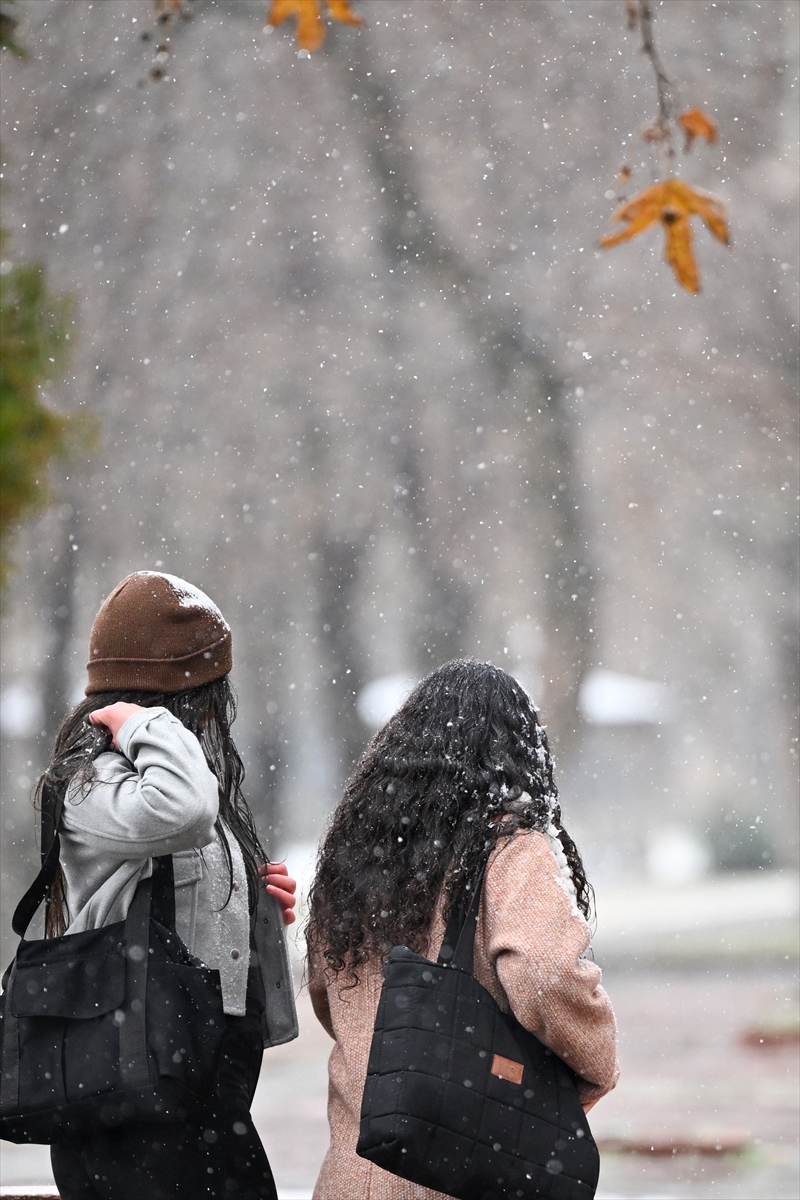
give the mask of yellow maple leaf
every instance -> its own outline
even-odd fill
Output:
[[[330,18],[339,22],[356,26],[360,26],[364,23],[362,18],[353,12],[350,8],[348,0],[328,0],[328,11]]]
[[[700,281],[698,268],[693,254],[691,225],[687,216],[677,213],[670,221],[666,215],[662,216],[662,221],[665,225],[667,236],[664,255],[665,260],[672,268],[678,280],[688,290],[696,294],[700,289]]]
[[[296,42],[299,47],[310,52],[318,50],[325,40],[325,27],[322,17],[320,0],[272,0],[267,22],[275,28],[289,17],[297,17]],[[347,0],[328,0],[327,11],[329,18],[344,23],[357,26],[363,24],[363,19],[352,11]]]
[[[685,150],[688,151],[696,137],[704,137],[708,143],[716,142],[717,130],[716,123],[705,113],[700,108],[691,108],[682,113],[676,120],[684,131],[685,137]]]
[[[692,235],[689,218],[694,214],[702,218],[715,238],[725,244],[729,244],[729,235],[724,205],[717,197],[693,188],[684,181],[673,177],[651,186],[621,206],[613,215],[614,220],[626,222],[627,227],[618,233],[607,235],[600,240],[600,248],[608,248],[633,237],[656,222],[660,222],[666,233],[665,257],[682,286],[693,292],[700,291],[700,279],[692,248]]]

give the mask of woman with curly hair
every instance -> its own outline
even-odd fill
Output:
[[[393,946],[403,945],[435,961],[453,905],[477,885],[485,868],[475,943],[474,975],[505,1012],[510,1012],[575,1071],[586,1111],[614,1086],[618,1075],[615,1020],[597,965],[584,957],[591,941],[588,923],[592,895],[578,850],[563,826],[547,737],[529,697],[510,675],[489,663],[461,659],[444,665],[422,681],[397,713],[373,739],[348,782],[319,853],[307,931],[310,993],[315,1013],[335,1043],[329,1065],[330,1144],[314,1193],[315,1200],[368,1197],[372,1200],[434,1200],[441,1195],[386,1172],[356,1155],[363,1090],[385,959]]]

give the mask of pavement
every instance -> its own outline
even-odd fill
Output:
[[[800,1194],[798,1029],[797,876],[773,873],[667,888],[644,884],[626,889],[598,888],[599,929],[594,949],[617,1013],[622,1074],[617,1089],[594,1108],[589,1121],[603,1152],[598,1200],[796,1200]],[[282,1200],[308,1199],[328,1142],[326,1111],[328,1036],[316,1022],[306,993],[298,998],[301,1034],[297,1041],[267,1052],[253,1107],[254,1119],[267,1149]],[[47,1147],[0,1144],[0,1196],[43,1195],[52,1184]]]
[[[700,879],[693,883],[679,884],[657,883],[645,880],[623,885],[611,883],[597,886],[597,926],[592,943],[599,962],[682,962],[758,958],[798,954],[798,918],[800,914],[800,880],[796,871],[744,872]]]

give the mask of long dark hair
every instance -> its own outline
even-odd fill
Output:
[[[578,908],[589,918],[592,895],[577,848],[563,826],[546,733],[526,692],[508,673],[490,663],[466,659],[446,663],[422,681],[391,720],[374,737],[349,780],[319,852],[306,933],[309,954],[320,955],[335,974],[345,970],[352,983],[358,982],[357,967],[369,959],[384,958],[391,946],[403,944],[424,953],[430,921],[440,892],[445,888],[445,920],[457,899],[474,885],[493,847],[519,829],[545,830],[552,823],[557,829],[575,885]]]
[[[267,857],[259,840],[251,811],[242,792],[244,767],[231,735],[230,728],[236,716],[236,699],[228,675],[214,682],[177,693],[163,693],[132,691],[111,691],[92,694],[76,706],[66,717],[58,731],[52,760],[38,782],[33,801],[42,812],[43,850],[52,834],[53,808],[58,795],[65,796],[71,784],[90,786],[95,776],[94,762],[98,755],[111,749],[111,739],[105,729],[89,724],[90,713],[120,700],[150,708],[162,705],[198,738],[209,768],[217,778],[219,790],[219,811],[216,827],[227,862],[229,881],[228,903],[233,885],[233,868],[228,843],[220,828],[222,820],[241,846],[247,874],[250,909],[254,912],[258,886],[257,865]],[[45,924],[46,936],[58,936],[66,930],[70,919],[66,904],[63,875],[59,869],[48,899]]]

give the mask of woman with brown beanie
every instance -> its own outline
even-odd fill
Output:
[[[294,883],[280,865],[268,864],[242,791],[243,765],[230,734],[236,707],[228,676],[232,666],[231,630],[219,610],[203,592],[175,576],[143,570],[125,578],[103,603],[91,630],[86,699],[68,714],[58,733],[53,758],[37,789],[42,809],[43,843],[52,838],[54,796],[65,798],[60,823],[60,870],[50,895],[46,917],[47,937],[99,928],[124,919],[140,881],[151,876],[155,857],[172,854],[176,931],[190,952],[219,973],[226,1026],[215,1085],[203,1108],[181,1124],[131,1124],[57,1142],[50,1148],[54,1175],[63,1200],[191,1200],[232,1196],[242,1200],[276,1200],[270,1165],[249,1113],[264,1049],[297,1035],[290,970],[280,925],[293,921]]]
[[[315,1200],[368,1197],[372,1200],[446,1200],[444,1194],[405,1180],[357,1155],[362,1098],[383,979],[381,970],[392,947],[404,946],[435,962],[454,906],[483,880],[474,946],[474,975],[504,1013],[510,1013],[575,1072],[579,1099],[585,1112],[615,1085],[617,1075],[615,1019],[598,967],[587,958],[591,893],[578,850],[563,825],[546,734],[526,693],[511,676],[491,663],[463,660],[445,664],[422,681],[366,750],[346,786],[321,847],[310,899],[308,937],[310,994],[317,1017],[334,1040],[329,1066],[330,1145],[314,1192]],[[526,1197],[550,1194],[532,1186]]]

